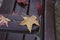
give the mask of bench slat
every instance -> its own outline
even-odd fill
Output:
[[[10,33],[9,31],[8,35],[7,40],[23,40],[23,34],[19,33]]]
[[[6,36],[7,33],[5,32],[0,32],[0,40],[5,40]]]
[[[0,13],[3,14],[1,13],[6,14],[11,13],[13,11],[14,5],[16,1],[17,0],[3,0],[2,5],[0,9]]]
[[[56,32],[55,27],[55,10],[54,5],[55,7],[54,3],[55,5],[55,0],[45,0],[45,10],[44,21],[45,25],[44,23],[44,40],[56,40],[56,37],[55,30]]]
[[[36,37],[34,35],[30,34],[25,34],[25,40],[36,40]]]

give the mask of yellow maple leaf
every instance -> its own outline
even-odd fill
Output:
[[[0,15],[0,25],[6,25],[8,28],[8,21],[12,21],[10,19],[3,17],[5,16]]]
[[[39,26],[40,26],[37,20],[36,21],[37,17],[33,15],[31,17],[27,16],[29,17],[26,16],[22,18],[25,19],[19,24],[22,25],[27,25],[28,30],[31,32],[32,28],[32,25],[35,24]]]

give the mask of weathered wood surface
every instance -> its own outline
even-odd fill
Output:
[[[0,40],[5,40],[6,38],[6,34],[8,33],[4,32],[0,32]]]
[[[0,40],[36,40],[37,39],[36,36],[35,36],[32,34],[27,34],[21,33],[9,32],[1,32],[0,30]]]
[[[25,34],[21,33],[23,34],[19,33],[12,33],[14,32],[11,33],[9,32],[6,40],[36,40],[36,37],[34,35],[30,34]]]
[[[55,32],[56,34],[55,25],[55,10],[54,6],[55,4],[55,0],[45,0],[45,8],[44,21],[44,40],[56,40],[56,35]]]
[[[27,13],[28,11],[27,11],[27,5],[26,8],[21,7],[19,4],[15,3],[15,0],[12,1],[12,0],[8,0],[9,3],[7,4],[7,0],[3,1],[3,3],[1,9],[0,9],[0,13],[2,13],[4,16],[10,19],[13,21],[9,22],[9,27],[8,28],[6,26],[2,26],[0,27],[0,32],[8,32],[6,34],[4,33],[3,34],[1,33],[1,37],[0,38],[1,40],[27,40],[28,39],[28,40],[36,40],[36,37],[34,35],[31,34],[23,34],[23,33],[29,33],[29,32],[26,26],[21,26],[21,25],[20,26],[18,25],[20,21],[21,22],[24,19],[21,17],[22,14],[24,16],[24,15],[27,15]],[[30,13],[33,13],[33,15],[37,15],[38,18],[38,15],[36,11],[37,11],[37,8],[32,6],[31,4],[32,4],[36,6],[34,3],[36,2],[36,0],[34,2],[31,0],[31,2],[33,2],[33,3],[30,4],[30,9],[29,9],[30,12],[29,12],[29,15],[31,16]],[[33,28],[32,28],[32,33],[34,33],[36,31],[37,32],[38,31],[39,27],[37,27],[36,25],[33,25]],[[12,16],[12,13],[11,13],[14,10],[14,11],[18,11],[18,15],[15,15],[15,14]],[[32,11],[30,11],[30,9],[32,9]],[[15,7],[15,4],[16,4],[16,7]],[[5,3],[6,5],[4,5]],[[33,7],[33,9],[31,7]],[[10,2],[12,2],[10,3]],[[4,6],[6,6],[4,7]],[[5,7],[7,7],[5,8]],[[35,13],[36,12],[36,14]],[[36,8],[36,9],[35,8]],[[35,10],[35,11],[34,11]],[[5,14],[6,13],[6,14]],[[21,34],[22,33],[22,34]]]
[[[9,27],[6,28],[6,26],[2,26],[0,28],[1,32],[2,30],[5,30],[5,31],[10,31],[10,32],[23,32],[23,33],[29,33],[29,32],[26,26],[22,26],[18,24],[23,20],[22,16],[26,16],[27,15],[27,6],[25,8],[22,7],[18,3],[15,3],[16,4],[15,10],[13,10],[18,12],[18,15],[16,15],[15,14],[12,16],[12,13],[9,13],[9,14],[3,14],[4,16],[8,18],[11,19],[11,22],[9,22]],[[32,1],[32,0],[30,0],[32,2],[30,3],[29,16],[34,15],[37,16],[37,18],[38,18],[38,11],[36,6],[37,6],[37,3],[38,1],[37,0],[34,0]],[[32,33],[37,32],[38,31],[39,27],[36,26],[36,25],[33,25],[33,28],[32,28]],[[11,5],[9,4],[10,7],[11,7],[10,9],[7,10],[10,10],[12,8],[13,9],[13,7],[11,7]],[[5,7],[3,7],[4,9]],[[5,11],[4,13],[6,13]],[[33,1],[35,1],[33,2]],[[23,15],[21,16],[21,15]],[[28,1],[27,1],[28,2]],[[13,3],[14,4],[14,3]],[[8,4],[7,5],[8,5]],[[36,4],[36,5],[35,4]],[[3,5],[4,6],[4,5]],[[6,11],[6,10],[5,10]],[[12,11],[12,10],[11,10]],[[8,11],[9,12],[9,11]],[[39,20],[39,19],[38,19]]]
[[[25,27],[24,26],[22,26],[21,27],[19,25],[16,25],[19,24],[19,23],[21,20],[23,20],[21,16],[23,12],[25,14],[27,13],[27,9],[26,8],[23,8],[17,4],[15,11],[17,11],[18,10],[19,16],[14,15],[13,16],[11,14],[7,14],[5,15],[5,13],[11,13],[13,9],[14,6],[13,6],[15,2],[15,1],[12,1],[12,0],[5,0],[5,1],[8,1],[9,3],[6,2],[3,2],[3,4],[6,4],[6,5],[2,5],[1,9],[0,9],[0,13],[4,13],[3,15],[4,15],[5,17],[10,18],[12,21],[9,23],[9,27],[7,29],[6,26],[2,26],[0,27],[0,31],[7,31],[8,32],[7,35],[5,33],[0,33],[2,34],[1,37],[0,36],[1,40],[6,40],[7,39],[7,40],[21,40],[22,39],[22,40],[27,40],[27,39],[29,40],[32,39],[32,40],[36,40],[34,36],[29,34],[24,36],[22,34],[19,34],[19,33],[10,33],[10,32],[22,32],[25,33],[28,32],[26,25]],[[55,20],[54,20],[54,0],[45,0],[45,14],[44,14],[44,32],[43,32],[44,33],[44,37],[43,38],[44,38],[44,40],[56,40],[56,37],[55,37]],[[35,7],[36,5],[35,5],[37,1],[36,0],[30,0],[31,2],[30,3],[29,15],[36,15],[38,17],[37,8]],[[38,29],[38,27],[33,27],[32,33],[33,31],[36,31],[36,29]],[[12,2],[12,5],[11,5],[10,1]],[[18,22],[14,22],[14,20]],[[22,39],[23,38],[25,37],[25,39]],[[5,38],[5,35],[6,35],[6,38]],[[19,37],[21,37],[21,39]],[[1,39],[4,38],[4,39]],[[5,8],[5,7],[7,7]],[[31,9],[33,9],[31,10]],[[5,11],[3,12],[3,11]],[[13,20],[13,19],[15,19]],[[35,3],[34,2],[35,2]],[[7,4],[6,4],[7,3]],[[8,5],[9,5],[9,6]],[[7,6],[8,6],[8,7]],[[20,18],[20,19],[19,18]],[[17,23],[17,24],[16,24]],[[35,26],[35,25],[34,25]],[[15,38],[16,38],[16,39]]]
[[[36,37],[34,35],[30,34],[26,34],[25,37],[25,39],[23,40],[36,40]]]
[[[20,33],[10,33],[9,31],[8,35],[7,40],[23,40],[23,36],[24,36],[22,32],[22,34]]]
[[[0,10],[0,14],[3,14],[1,13],[6,14],[11,13],[13,11],[14,5],[16,1],[17,0],[3,0]]]

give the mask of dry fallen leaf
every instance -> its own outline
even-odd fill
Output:
[[[12,13],[12,17],[14,15],[19,15],[18,12],[19,11],[13,11]]]
[[[20,6],[24,7],[29,4],[25,1],[27,0],[17,0],[17,2]]]
[[[38,16],[41,16],[43,11],[42,5],[39,1],[37,4],[38,14]]]
[[[30,17],[26,17],[28,16],[23,17],[24,20],[19,24],[22,25],[27,25],[28,30],[31,32],[32,28],[32,25],[35,24],[39,26],[40,26],[37,20],[36,21],[37,17],[33,15]]]
[[[8,21],[12,21],[10,19],[3,17],[5,16],[0,15],[0,25],[6,25],[8,28]]]

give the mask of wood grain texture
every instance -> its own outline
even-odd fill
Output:
[[[5,40],[6,36],[7,33],[5,32],[0,32],[0,40]]]
[[[10,33],[9,31],[8,35],[7,40],[23,40],[23,34],[19,33]]]
[[[0,13],[3,14],[7,14],[12,12],[14,7],[15,1],[17,0],[3,0],[2,5],[0,9]]]
[[[25,40],[36,40],[36,37],[34,35],[30,34],[25,34]]]
[[[56,40],[56,36],[55,23],[55,9],[54,8],[55,0],[45,0],[45,8],[44,21],[44,40]]]
[[[9,27],[7,29],[6,26],[1,26],[0,28],[1,32],[2,30],[7,31],[14,32],[18,32],[29,33],[29,32],[26,26],[22,26],[18,24],[24,19],[21,17],[23,16],[27,16],[27,5],[25,8],[21,7],[21,4],[20,6],[17,2],[16,4],[15,11],[19,12],[18,13],[18,15],[15,15],[15,13],[12,17],[12,13],[6,14],[1,14],[3,15],[11,20],[9,23]],[[37,32],[39,28],[39,26],[38,28],[35,24],[32,29],[32,33]],[[33,15],[38,15],[36,14],[38,13],[35,14],[35,13],[37,9],[34,9],[34,7],[32,5],[29,7],[33,7],[33,9],[34,12],[30,11],[31,15],[33,12]],[[36,1],[32,4],[35,5],[34,3],[36,2]],[[10,3],[9,5],[11,6]],[[3,12],[5,13],[4,10]],[[27,2],[28,2],[28,1],[27,0]],[[31,2],[32,2],[32,1],[31,0]],[[9,10],[9,9],[8,8],[8,10]],[[12,11],[12,10],[11,9],[11,11]],[[32,8],[31,8],[31,9],[32,9]],[[22,16],[21,16],[21,15],[22,15]]]
[[[27,34],[19,33],[15,33],[11,32],[13,33],[9,32],[6,40],[36,40],[37,38],[32,34]]]
[[[9,27],[6,27],[6,26],[0,26],[0,30],[1,32],[4,32],[4,33],[0,33],[0,40],[36,40],[36,37],[34,35],[31,34],[26,34],[25,35],[23,33],[29,33],[29,32],[26,26],[22,26],[18,24],[24,19],[21,17],[21,14],[23,16],[25,15],[26,16],[27,15],[27,6],[25,8],[21,7],[21,5],[18,4],[18,3],[17,4],[15,0],[5,0],[5,1],[3,1],[3,3],[2,3],[2,7],[0,8],[0,12],[2,15],[8,18],[11,19],[11,22],[8,23],[9,24]],[[31,15],[35,15],[36,16],[37,15],[38,16],[38,14],[37,14],[37,9],[35,4],[36,0],[35,1],[34,0],[32,1],[32,0],[31,0],[31,3],[32,5],[30,5],[30,9],[33,9],[29,12],[28,13],[31,13],[31,14],[29,14],[31,16]],[[33,25],[33,28],[32,28],[32,33],[34,33],[35,32],[36,33],[39,30],[39,27],[37,27],[36,25]],[[14,10],[14,11],[18,11],[18,15],[16,15],[15,14],[12,16],[12,11]],[[6,31],[7,33],[5,33]],[[32,5],[34,5],[32,6]],[[32,14],[32,13],[34,13]],[[34,2],[33,1],[34,1]],[[33,2],[33,3],[32,2]],[[34,6],[35,6],[35,7]],[[36,9],[35,9],[36,8]],[[29,10],[29,9],[28,9]],[[36,13],[35,12],[36,12]]]

